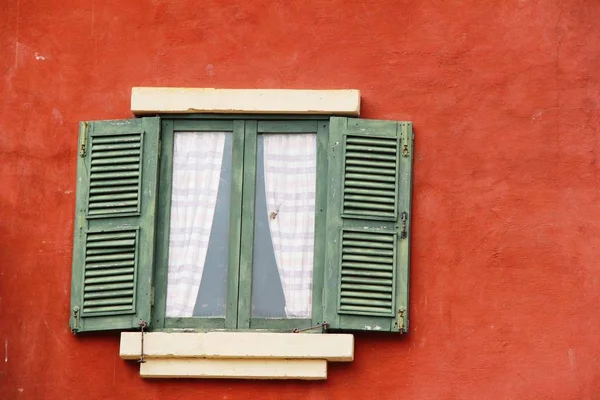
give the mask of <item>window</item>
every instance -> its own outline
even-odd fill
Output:
[[[73,265],[71,325],[73,332],[137,328],[141,319],[149,324],[149,329],[256,330],[290,331],[294,329],[407,331],[410,206],[412,162],[412,128],[410,123],[337,117],[230,116],[201,114],[81,123]]]

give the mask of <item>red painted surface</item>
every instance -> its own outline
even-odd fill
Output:
[[[3,0],[0,6],[0,399],[280,399],[600,399],[600,192],[597,136],[600,124],[600,2],[595,0],[521,1],[319,1],[143,1]],[[138,376],[138,366],[119,360],[116,336],[73,337],[68,328],[70,275],[78,120],[127,118],[132,85],[243,88],[361,88],[364,118],[413,120],[416,134],[411,299],[411,333],[407,338],[358,335],[354,363],[331,365],[327,382],[145,381]]]

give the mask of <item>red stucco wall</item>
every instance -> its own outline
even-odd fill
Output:
[[[404,1],[234,1],[0,0],[0,399],[280,399],[600,399],[600,193],[598,154],[600,67],[600,4],[599,0]],[[71,253],[74,205],[77,122],[81,120],[127,118],[132,85],[246,88],[357,88],[363,91],[363,117],[413,120],[416,134],[411,299],[411,333],[407,338],[358,335],[355,363],[331,365],[327,382],[145,381],[138,376],[138,366],[119,360],[117,336],[73,337],[68,328]]]

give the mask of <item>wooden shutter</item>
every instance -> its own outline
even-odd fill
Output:
[[[408,122],[383,121],[333,117],[330,123],[328,162],[327,236],[324,293],[324,320],[332,330],[366,330],[396,332],[408,332],[408,291],[411,183],[413,148],[412,124]]]
[[[76,209],[72,277],[70,326],[73,332],[80,332],[137,328],[141,320],[150,322],[155,215],[156,209],[160,122],[160,117],[125,120],[81,122],[78,151]]]

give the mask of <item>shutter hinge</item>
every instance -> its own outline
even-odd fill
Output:
[[[155,289],[153,286],[151,289],[150,296],[151,306],[154,306],[155,300]]]
[[[158,159],[162,158],[161,157],[162,149],[162,143],[160,139],[159,138],[158,145]]]
[[[79,318],[80,320],[79,310],[80,310],[78,306],[74,306],[72,310],[72,315],[73,321],[71,331],[72,329],[72,333],[77,333],[79,330]]]
[[[402,125],[401,142],[401,153],[403,157],[407,157],[410,155],[409,146],[410,135],[408,131],[406,123]]]
[[[401,218],[402,230],[400,234],[400,239],[406,239],[407,237],[407,225],[408,213],[406,212],[402,212],[401,214]]]
[[[88,126],[87,122],[82,122],[83,127],[83,131],[80,140],[80,150],[79,154],[81,157],[85,157],[87,149],[86,150],[87,142],[87,130]]]
[[[404,309],[403,307],[399,309],[398,314],[398,323],[397,321],[398,330],[401,332],[406,332],[405,327],[405,323],[404,319],[405,313],[405,307]]]

